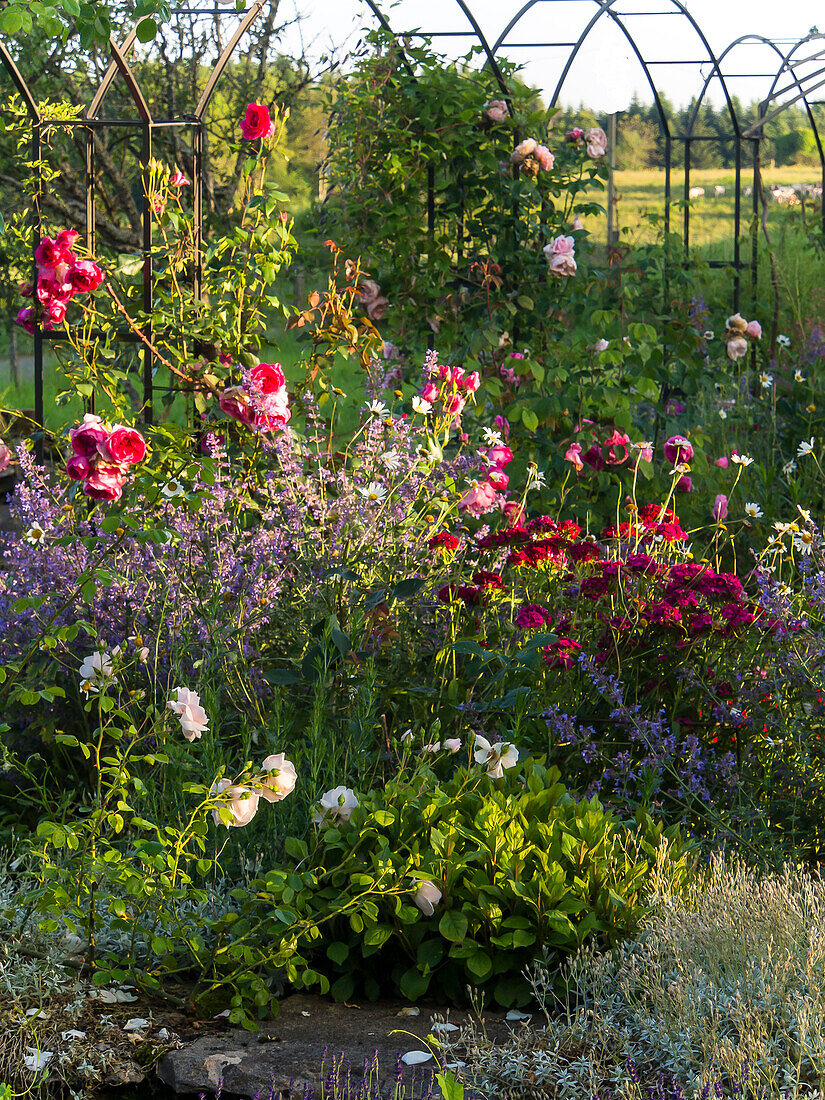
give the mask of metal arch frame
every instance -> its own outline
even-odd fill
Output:
[[[266,0],[254,0],[216,60],[193,114],[169,119],[154,119],[127,57],[137,38],[135,27],[120,44],[110,38],[110,62],[85,113],[76,119],[51,119],[42,117],[37,103],[6,45],[0,40],[0,64],[25,102],[32,126],[32,160],[40,165],[43,127],[50,126],[82,131],[85,139],[84,187],[86,200],[85,221],[86,247],[93,253],[95,245],[96,198],[95,167],[95,130],[109,126],[139,128],[141,135],[140,160],[144,195],[140,216],[142,233],[141,250],[143,261],[142,308],[150,315],[153,301],[153,215],[146,192],[146,181],[152,156],[153,132],[156,127],[182,126],[192,130],[193,166],[194,245],[193,293],[199,299],[202,292],[203,234],[203,136],[206,112],[219,82],[241,39],[262,12]],[[34,329],[34,418],[38,426],[44,428],[43,375],[43,344],[64,339],[63,332],[47,330],[36,319]],[[145,327],[143,332],[148,344],[130,331],[118,332],[118,339],[128,343],[143,343],[143,418],[145,423],[152,423],[154,391],[160,388],[153,385],[154,364],[151,349],[151,328]],[[138,118],[101,118],[104,102],[118,74],[122,76]],[[34,250],[39,243],[42,221],[39,204],[36,199],[32,209]],[[202,15],[235,15],[234,11],[209,8]],[[38,455],[43,455],[43,436],[37,442]]]

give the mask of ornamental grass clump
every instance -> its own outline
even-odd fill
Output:
[[[688,893],[678,896],[666,888],[639,935],[604,954],[585,950],[565,972],[565,1000],[558,1001],[558,972],[540,968],[533,973],[533,987],[547,1020],[541,1029],[525,1028],[500,1048],[477,1037],[473,1059],[479,1085],[512,1087],[514,1095],[535,1095],[546,1087],[558,1098],[591,1096],[633,1098],[664,1095],[681,1098],[717,1096],[769,1099],[822,1096],[825,1081],[825,882],[819,874],[788,864],[779,873],[765,874],[737,860],[716,856]]]

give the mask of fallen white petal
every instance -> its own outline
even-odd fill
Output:
[[[431,1030],[435,1032],[449,1032],[458,1031],[459,1027],[453,1023],[445,1022],[437,1022],[432,1024]]]
[[[444,1069],[449,1071],[465,1067],[466,1063],[460,1060],[456,1060],[456,1061],[445,1063]]]
[[[61,1032],[61,1039],[64,1041],[68,1041],[86,1038],[86,1032],[73,1029],[72,1029]]]
[[[420,1010],[418,1007],[408,1006],[409,1007],[402,1008],[396,1015],[400,1017],[412,1017],[420,1015]]]
[[[171,1034],[166,1027],[160,1028],[157,1034],[157,1038],[162,1041],[170,1040]]]
[[[416,1065],[424,1063],[432,1059],[432,1053],[428,1051],[414,1050],[403,1055],[401,1061],[407,1065]]]
[[[142,1018],[133,1018],[128,1020],[124,1026],[124,1031],[139,1031],[144,1029],[149,1026],[149,1021]]]
[[[311,1016],[310,1012],[306,1011],[302,1011],[302,1013],[301,1013],[303,1017],[309,1017]]]
[[[213,1017],[214,1019],[227,1018],[230,1014],[230,1010],[227,1009],[220,1012]]]
[[[38,1008],[33,1008],[26,1011],[26,1016],[28,1017],[45,1018],[46,1014],[42,1009]]]
[[[129,993],[126,989],[101,989],[98,994],[98,998],[103,1002],[109,1004],[134,1002],[138,998],[133,994]]]
[[[514,1009],[507,1012],[505,1019],[508,1021],[513,1021],[528,1020],[532,1018],[532,1014],[525,1013]]]
[[[44,1068],[51,1060],[54,1056],[54,1052],[48,1051],[38,1051],[36,1048],[26,1047],[27,1054],[23,1059],[24,1066],[28,1069],[36,1072]]]

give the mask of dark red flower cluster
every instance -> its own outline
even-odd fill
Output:
[[[447,550],[456,550],[460,544],[458,538],[449,532],[443,531],[428,539],[428,547],[432,549],[437,548],[443,548]]]
[[[518,545],[530,542],[532,537],[524,527],[511,527],[506,529],[491,533],[477,540],[477,546],[481,549],[494,549],[504,546]]]
[[[467,606],[478,606],[481,602],[483,592],[479,589],[469,585],[461,585],[449,584],[438,590],[437,595],[440,602],[445,603],[450,603],[460,599]]]

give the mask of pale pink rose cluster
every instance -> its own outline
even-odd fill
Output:
[[[503,469],[513,458],[513,452],[506,444],[500,443],[485,448],[483,452],[487,467],[460,498],[458,505],[459,511],[465,511],[476,517],[489,512],[499,503],[500,494],[506,492],[510,479]]]
[[[509,109],[507,104],[504,100],[492,99],[483,107],[483,118],[489,122],[496,124],[504,122],[509,116]]]
[[[209,720],[206,712],[202,705],[198,693],[184,687],[178,687],[172,691],[172,697],[167,703],[167,708],[178,717],[185,739],[191,742],[201,737],[204,731],[208,728]]]
[[[548,262],[549,273],[561,278],[569,277],[575,274],[577,270],[577,263],[575,257],[575,238],[567,235],[560,235],[543,247],[543,252]]]
[[[737,312],[726,320],[726,328],[722,338],[725,342],[727,355],[731,360],[736,361],[745,357],[748,352],[749,340],[760,339],[762,335],[762,329],[760,324],[757,320],[747,321]]]
[[[143,461],[146,453],[146,445],[142,435],[135,428],[120,424],[109,427],[96,414],[86,414],[80,424],[69,432],[73,454],[67,459],[66,472],[73,480],[82,481],[84,494],[95,500],[115,501],[120,498],[131,467]]]
[[[540,171],[550,171],[554,167],[555,159],[554,155],[549,149],[532,138],[527,138],[518,144],[511,154],[511,162],[527,174],[535,176]]]
[[[623,465],[632,457],[632,464],[635,469],[641,461],[652,462],[653,456],[653,445],[648,442],[632,442],[627,434],[614,427],[613,433],[600,444],[597,440],[585,451],[577,441],[570,444],[564,456],[565,460],[571,463],[578,473],[584,469],[585,464],[597,471],[602,470],[609,466],[615,467]],[[579,424],[577,431],[583,426]]]
[[[383,295],[379,284],[373,279],[365,278],[359,280],[354,297],[363,308],[368,317],[374,322],[378,322],[384,319],[388,313],[390,304],[388,299]]]
[[[92,292],[100,286],[104,279],[104,275],[100,267],[91,260],[78,258],[72,248],[79,234],[74,230],[63,230],[54,238],[47,236],[41,240],[35,251],[38,273],[35,287],[27,286],[20,289],[24,297],[36,296],[43,312],[43,329],[49,329],[64,322],[69,302],[77,295]],[[34,333],[35,313],[34,307],[22,307],[17,314],[16,322],[30,334]]]
[[[280,364],[259,363],[244,373],[242,385],[225,388],[219,396],[220,409],[252,430],[260,432],[282,430],[290,420],[291,414],[285,376]]]
[[[292,762],[282,753],[267,756],[261,763],[261,773],[246,784],[238,784],[228,779],[222,779],[213,784],[210,793],[220,803],[211,810],[216,825],[223,825],[227,828],[244,826],[250,823],[257,813],[261,798],[273,804],[284,799],[294,790],[297,780],[297,772]],[[228,821],[222,817],[221,810],[228,810],[230,817]]]

